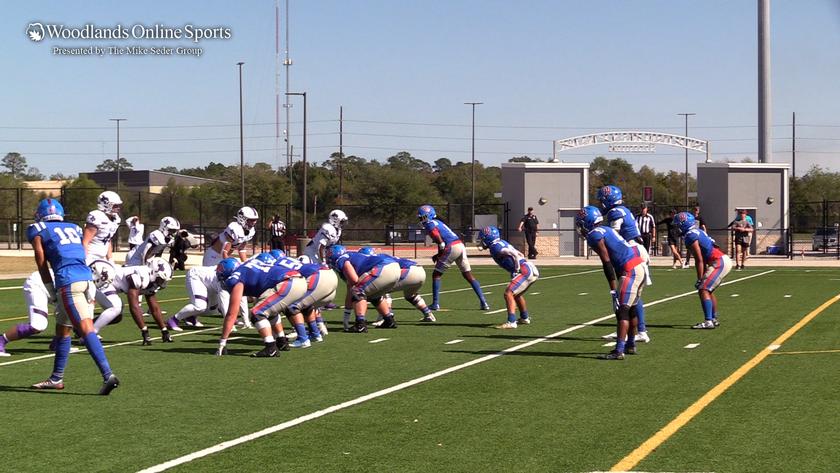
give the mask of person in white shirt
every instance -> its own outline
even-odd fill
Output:
[[[326,248],[336,244],[340,241],[343,227],[347,222],[348,218],[345,212],[336,209],[331,211],[328,218],[328,221],[323,224],[313,238],[305,248],[304,253],[312,262],[317,263],[325,264],[327,260]]]
[[[176,234],[180,229],[180,223],[173,217],[164,217],[160,223],[160,228],[150,233],[144,242],[140,245],[129,251],[126,258],[126,266],[138,266],[145,265],[150,258],[160,256],[165,249],[172,246]]]
[[[111,241],[116,234],[121,223],[120,213],[123,203],[119,195],[111,191],[104,191],[98,197],[97,210],[93,210],[87,215],[82,242],[85,249],[88,263],[97,259],[102,259],[113,262]]]
[[[144,242],[144,224],[140,222],[139,216],[132,216],[126,219],[126,223],[129,228],[129,234],[128,241],[130,251]]]
[[[29,312],[29,322],[18,324],[4,333],[0,335],[0,357],[12,356],[5,351],[6,345],[10,342],[30,337],[42,332],[47,329],[50,304],[55,304],[55,300],[51,300],[51,297],[43,281],[39,271],[35,271],[26,279],[23,285],[23,290],[26,302]]]
[[[217,263],[223,259],[230,257],[233,252],[237,250],[240,261],[244,262],[247,258],[246,244],[254,237],[256,233],[255,226],[259,218],[257,211],[251,207],[245,207],[241,208],[237,213],[236,220],[230,223],[226,229],[213,240],[207,248],[203,257],[202,266],[211,266],[215,267]]]
[[[228,292],[222,289],[221,283],[218,279],[215,266],[198,266],[190,269],[186,276],[186,289],[191,301],[167,320],[167,326],[174,331],[183,331],[178,322],[194,317],[193,326],[201,327],[196,317],[209,312],[219,310],[221,314],[226,314],[230,297]],[[247,298],[242,298],[240,305],[240,315],[243,319],[247,329],[252,327],[248,316]]]

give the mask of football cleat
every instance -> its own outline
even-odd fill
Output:
[[[436,319],[434,315],[435,314],[429,314],[424,316],[421,320],[421,322],[436,322]]]
[[[721,324],[720,323],[717,317],[716,317],[712,319],[712,321],[715,327],[717,327]]]
[[[368,333],[367,324],[365,321],[360,321],[362,322],[357,322],[346,330],[346,332],[351,333]]]
[[[490,309],[490,305],[487,303],[485,302],[481,304],[480,309],[480,310],[485,311],[491,310]],[[431,309],[434,310],[436,309]]]
[[[517,325],[530,325],[531,323],[531,319],[529,318],[520,318],[517,323],[519,324]]]
[[[194,318],[194,327],[200,328],[204,327],[204,325],[201,321],[196,318]]]
[[[289,341],[287,337],[282,337],[275,340],[275,344],[278,351],[290,351],[290,346]]]
[[[715,329],[716,327],[713,321],[711,320],[704,320],[704,321],[696,324],[692,326],[692,329]]]
[[[636,347],[635,345],[626,345],[624,353],[627,355],[635,355],[637,354]]]
[[[166,322],[167,326],[170,330],[180,332],[184,330],[179,326],[178,319],[174,316],[169,318]]]
[[[120,382],[118,378],[114,374],[110,374],[103,384],[99,391],[99,395],[109,395],[113,390],[119,386]]]
[[[395,329],[397,328],[397,324],[394,318],[395,317],[388,317],[383,320],[382,324],[378,326],[378,328],[383,329]]]
[[[609,360],[624,360],[625,357],[623,353],[616,350],[612,350],[612,351],[606,354],[602,355],[599,356],[598,359]]]
[[[276,357],[278,354],[276,347],[266,347],[261,350],[257,352],[251,354],[251,357]]]
[[[440,305],[438,303],[434,303],[429,306],[428,306],[430,310],[435,311],[440,309]]]
[[[316,342],[323,342],[324,340],[323,336],[322,335],[318,335],[311,338],[311,340],[313,340]]]
[[[63,380],[54,380],[51,378],[47,378],[46,380],[38,383],[33,384],[31,387],[35,389],[45,390],[49,389],[56,390],[60,390],[64,389]]]
[[[215,352],[214,355],[217,356],[224,356],[228,354],[228,352],[226,346],[219,346]]]
[[[149,336],[149,331],[147,330],[142,330],[141,333],[142,337],[142,341],[141,346],[149,346],[152,344],[151,340]]]
[[[173,341],[170,332],[167,330],[163,330],[161,333],[162,342],[165,343],[172,343]]]
[[[296,339],[291,345],[292,348],[307,348],[311,347],[311,343],[309,339],[304,340]]]
[[[0,357],[6,357],[11,356],[10,354],[6,352],[5,347],[5,346],[7,342],[5,336],[1,335],[0,336]]]
[[[191,316],[192,317],[185,318],[183,321],[187,326],[191,327],[195,327],[196,325],[197,320],[195,316]]]
[[[645,343],[649,343],[651,339],[650,338],[646,331],[642,332],[639,332],[636,334],[634,339],[636,343],[640,343],[641,342]]]
[[[325,323],[323,322],[318,322],[317,325],[319,330],[323,336],[325,336],[329,334],[328,329]]]
[[[495,326],[495,328],[505,330],[511,329],[515,329],[519,326],[518,325],[516,321],[512,322],[508,321],[500,325]]]

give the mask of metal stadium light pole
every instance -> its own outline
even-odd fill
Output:
[[[289,92],[285,94],[288,95],[302,96],[304,104],[303,117],[303,151],[302,155],[303,171],[303,208],[302,227],[305,237],[307,230],[307,92]]]
[[[117,170],[116,168],[117,186],[117,191],[119,191],[120,185],[120,170],[121,166],[120,159],[120,121],[127,121],[123,118],[113,118],[109,121],[115,121],[117,126],[116,129],[117,133],[116,150],[116,162]]]
[[[469,226],[471,230],[475,222],[475,106],[483,104],[483,102],[465,102],[464,105],[471,105],[472,109],[472,134],[471,143],[472,141],[471,150],[471,220]]]
[[[685,203],[686,211],[688,211],[689,201],[689,175],[688,152],[688,148],[685,148]],[[688,136],[688,120],[689,116],[697,115],[695,113],[680,113],[676,114],[685,117],[685,133],[686,139]]]
[[[239,62],[237,63],[239,70],[239,107],[240,143],[240,175],[241,197],[241,206],[245,206],[245,191],[244,168],[244,143],[243,120],[243,104],[242,81],[242,67],[245,62]]]

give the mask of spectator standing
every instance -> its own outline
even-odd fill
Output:
[[[528,207],[527,212],[522,218],[518,227],[518,231],[524,232],[527,246],[528,246],[528,259],[535,259],[538,253],[535,246],[538,232],[538,226],[539,222],[537,217],[533,212],[533,207]]]
[[[132,216],[125,220],[129,228],[129,234],[128,241],[130,250],[133,249],[141,244],[145,241],[144,236],[144,224],[141,223],[138,216]]]
[[[636,218],[636,222],[642,237],[643,245],[650,255],[651,246],[653,242],[655,247],[656,235],[656,222],[653,216],[649,214],[647,205],[643,205],[641,211],[640,215]]]
[[[677,213],[676,209],[670,209],[670,216],[662,220],[661,224],[665,225],[667,230],[667,239],[673,258],[672,268],[684,267],[680,252],[679,245],[681,234],[678,223],[674,221],[675,216]]]
[[[754,223],[752,219],[747,213],[747,209],[738,209],[738,215],[734,221],[730,223],[729,228],[734,232],[735,252],[735,260],[736,270],[742,270],[745,268],[744,263],[747,258],[752,236],[754,229]]]
[[[268,226],[271,233],[271,250],[280,250],[285,252],[284,238],[286,233],[286,224],[281,220],[279,215],[274,215]]]
[[[185,230],[181,230],[176,235],[171,248],[170,249],[170,255],[169,262],[173,269],[174,270],[185,270],[185,262],[187,258],[187,251],[191,246],[191,245],[188,239],[189,233]]]

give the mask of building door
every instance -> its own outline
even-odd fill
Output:
[[[583,248],[581,240],[578,236],[575,229],[574,220],[580,209],[578,208],[562,208],[558,209],[557,222],[558,227],[559,253],[560,256],[583,256]]]

